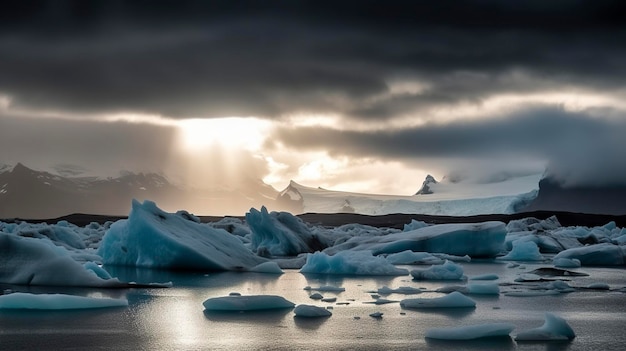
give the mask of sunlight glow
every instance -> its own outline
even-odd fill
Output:
[[[181,121],[179,125],[181,132],[181,146],[188,151],[199,151],[216,146],[228,149],[229,148],[243,149],[251,151],[257,150],[261,147],[269,127],[269,122],[257,118],[227,117],[228,118],[196,119],[189,119]]]

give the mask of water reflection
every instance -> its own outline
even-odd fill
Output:
[[[208,320],[218,322],[225,322],[243,324],[270,323],[278,323],[283,322],[288,314],[292,314],[292,309],[276,309],[274,310],[248,311],[214,311],[204,310],[204,315]]]
[[[516,346],[511,337],[505,335],[504,337],[484,338],[472,340],[442,340],[426,338],[426,342],[429,347],[434,350],[500,350],[514,350]]]
[[[306,330],[316,330],[322,326],[332,316],[310,318],[306,317],[302,317],[294,316],[293,320],[296,326],[297,327]]]

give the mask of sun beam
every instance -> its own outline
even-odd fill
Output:
[[[197,152],[212,148],[217,146],[223,149],[232,149],[257,150],[261,147],[269,125],[269,122],[253,117],[225,117],[227,118],[187,119],[180,122],[180,140],[182,148],[188,151]]]

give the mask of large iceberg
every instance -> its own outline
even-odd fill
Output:
[[[332,253],[348,249],[357,250],[371,250],[375,255],[397,253],[408,250],[418,252],[441,253],[460,256],[468,255],[472,257],[494,257],[504,249],[504,243],[507,232],[504,223],[495,221],[482,222],[484,223],[461,224],[457,223],[434,225],[406,232],[397,233],[381,236],[363,238],[355,237],[342,244],[332,247],[324,252]]]
[[[100,245],[98,252],[104,264],[170,269],[193,270],[246,270],[266,261],[253,253],[235,236],[222,229],[216,229],[189,219],[184,216],[165,212],[158,208],[154,202],[144,200],[143,204],[133,199],[132,209],[127,220],[121,220],[113,224],[104,236]]]
[[[437,265],[433,265],[426,269],[420,269],[412,270],[410,273],[415,280],[460,280],[464,278],[463,272],[463,268],[461,266],[454,263],[446,260],[443,264]]]
[[[300,253],[320,251],[329,245],[328,241],[325,237],[311,232],[305,223],[298,218],[287,212],[274,212],[268,213],[267,209],[263,206],[260,212],[252,207],[245,217],[252,233],[251,238],[251,248],[260,255],[267,256],[294,256]]]
[[[129,284],[121,282],[117,279],[104,279],[96,273],[95,268],[83,265],[74,260],[66,249],[55,245],[47,239],[36,239],[0,233],[0,282],[9,284],[28,285],[69,286],[96,287],[128,287]]]

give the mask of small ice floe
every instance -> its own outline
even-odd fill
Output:
[[[204,301],[203,304],[206,310],[213,311],[250,311],[261,310],[294,308],[295,304],[280,296],[272,295],[249,295],[245,296],[230,296],[210,298]]]
[[[422,290],[421,289],[408,286],[402,286],[395,289],[392,289],[386,286],[384,286],[375,291],[377,293],[383,295],[388,295],[393,293],[400,294],[418,294],[422,292]]]
[[[325,297],[319,293],[314,293],[310,295],[309,298],[316,300],[321,300]]]
[[[576,268],[581,267],[581,263],[580,260],[573,258],[556,258],[558,259],[553,259],[553,263],[555,267],[564,268]]]
[[[241,293],[237,292],[231,292],[230,291],[229,296],[241,296]]]
[[[366,304],[372,304],[379,305],[392,303],[399,302],[396,300],[390,300],[382,298],[379,298],[374,301],[370,302],[363,302]]]
[[[495,274],[481,274],[483,275],[478,275],[470,277],[469,279],[472,280],[495,280],[499,279],[499,276]]]
[[[330,311],[324,308],[316,306],[310,305],[302,304],[295,307],[294,312],[296,317],[304,317],[311,318],[324,317],[328,317],[332,315]]]
[[[382,319],[383,317],[383,313],[381,312],[376,312],[369,314],[370,317],[378,319]]]
[[[529,272],[530,273],[542,276],[590,276],[587,273],[568,270],[558,268],[546,267],[542,267]]]
[[[412,270],[410,273],[415,280],[460,280],[464,278],[463,271],[462,267],[450,261],[446,261],[443,265],[434,265],[427,269],[420,269]]]
[[[548,341],[571,340],[575,338],[575,333],[569,324],[562,318],[549,312],[545,314],[545,319],[544,324],[540,327],[525,331],[518,334],[515,338],[516,341]]]
[[[128,306],[128,301],[124,299],[96,298],[63,294],[36,294],[15,292],[10,294],[0,295],[0,309],[23,309],[46,310],[92,309],[115,307],[123,307]]]
[[[376,294],[371,294],[371,296],[370,294],[371,298],[375,299],[379,299],[380,297],[380,295]]]
[[[285,273],[283,271],[276,262],[269,261],[257,265],[253,267],[248,271],[253,272],[260,273],[277,274],[281,274]]]
[[[306,290],[312,290],[326,292],[344,292],[345,290],[345,288],[328,285],[322,285],[324,286],[316,287],[307,286],[303,289]]]
[[[328,303],[336,302],[337,298],[335,297],[330,297],[328,298],[322,298],[321,301],[324,302],[330,302]]]
[[[465,286],[457,285],[450,285],[439,288],[434,291],[444,293],[449,293],[455,291],[465,294],[490,295],[499,295],[500,292],[499,285],[495,283],[483,283],[479,284],[475,283],[471,283]]]
[[[426,338],[449,340],[470,340],[486,338],[494,338],[509,337],[509,335],[515,327],[513,324],[507,323],[487,323],[477,325],[457,327],[441,328],[434,328],[426,331]]]
[[[445,296],[437,298],[427,298],[405,299],[400,301],[400,305],[404,308],[422,309],[423,308],[475,308],[476,302],[459,292],[453,292]]]
[[[610,290],[610,286],[606,283],[594,283],[590,284],[585,287],[586,289],[601,290]]]

